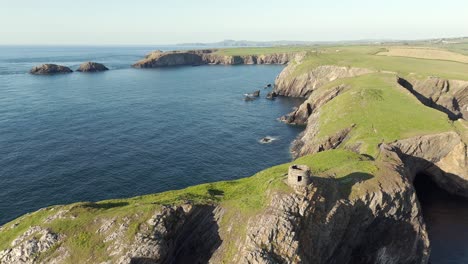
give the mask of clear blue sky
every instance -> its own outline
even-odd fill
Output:
[[[306,40],[310,41],[331,40],[379,39],[414,39],[457,36],[468,36],[468,0],[319,0],[235,0],[231,1],[209,0],[171,0],[165,1],[153,0],[0,0],[0,44],[133,44],[167,44],[185,42],[211,42],[225,39],[250,40]]]

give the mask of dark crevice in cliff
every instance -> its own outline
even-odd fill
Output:
[[[221,239],[218,232],[218,225],[214,217],[213,207],[208,206],[199,209],[195,209],[190,218],[181,229],[175,239],[175,250],[173,256],[169,257],[169,259],[166,263],[176,264],[181,263],[208,263],[208,261],[211,257],[212,253],[221,245]]]
[[[457,120],[463,117],[462,116],[459,112],[458,114],[453,112],[449,109],[441,105],[434,102],[432,98],[428,98],[414,89],[413,84],[412,84],[407,80],[403,78],[399,77],[397,79],[398,84],[409,91],[410,92],[422,103],[427,106],[435,109],[445,113],[446,114],[447,114],[450,120]],[[458,103],[454,98],[453,100],[453,104],[458,107]]]
[[[193,263],[196,264],[208,263],[216,249],[221,245],[222,241],[219,235],[219,227],[215,215],[215,206],[195,206],[184,220],[175,214],[170,216],[167,220],[175,225],[175,233],[171,234],[166,240],[167,246],[167,251],[164,257],[157,261],[155,259],[146,257],[132,258],[130,263],[135,264],[157,263],[166,264]],[[177,226],[180,222],[184,222],[181,226]]]

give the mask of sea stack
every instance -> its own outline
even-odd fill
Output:
[[[73,71],[68,67],[60,65],[52,64],[44,64],[37,66],[33,67],[30,71],[31,74],[38,75],[50,75],[55,74],[72,73]]]
[[[99,63],[93,62],[86,62],[82,64],[81,64],[77,71],[80,72],[100,72],[110,70],[104,65]]]

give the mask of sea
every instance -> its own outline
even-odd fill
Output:
[[[303,128],[286,125],[276,120],[301,103],[302,99],[278,98],[273,101],[264,98],[270,89],[264,89],[265,84],[272,83],[284,67],[279,65],[192,66],[157,69],[135,69],[130,66],[153,50],[173,50],[181,47],[104,47],[2,46],[0,50],[0,225],[24,214],[46,206],[83,201],[97,201],[105,199],[129,197],[177,189],[203,183],[243,178],[269,167],[291,161],[290,144]],[[105,64],[111,70],[99,73],[75,73],[49,76],[35,76],[28,73],[32,66],[44,63],[55,63],[68,66],[74,70],[85,61],[93,61]],[[261,97],[254,101],[245,102],[243,94],[261,90]],[[267,136],[275,139],[268,144],[261,144],[260,140]]]

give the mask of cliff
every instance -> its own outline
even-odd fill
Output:
[[[282,165],[263,171],[252,177],[236,181],[207,184],[178,191],[128,199],[50,207],[18,219],[2,227],[0,263],[60,263],[64,262],[123,263],[359,263],[426,263],[429,253],[429,244],[416,195],[405,173],[403,162],[389,146],[382,146],[380,158],[376,161],[348,151],[334,150],[302,158],[295,162],[311,166],[313,173],[312,184],[303,189],[293,189],[284,183],[289,164]]]
[[[253,55],[225,55],[221,53],[218,53],[218,50],[191,50],[187,51],[170,51],[168,52],[156,51],[149,54],[143,59],[135,63],[132,67],[139,68],[151,68],[175,66],[217,64],[233,65],[242,64],[285,64],[292,60],[299,58],[304,55],[291,52],[289,53],[276,53]]]

